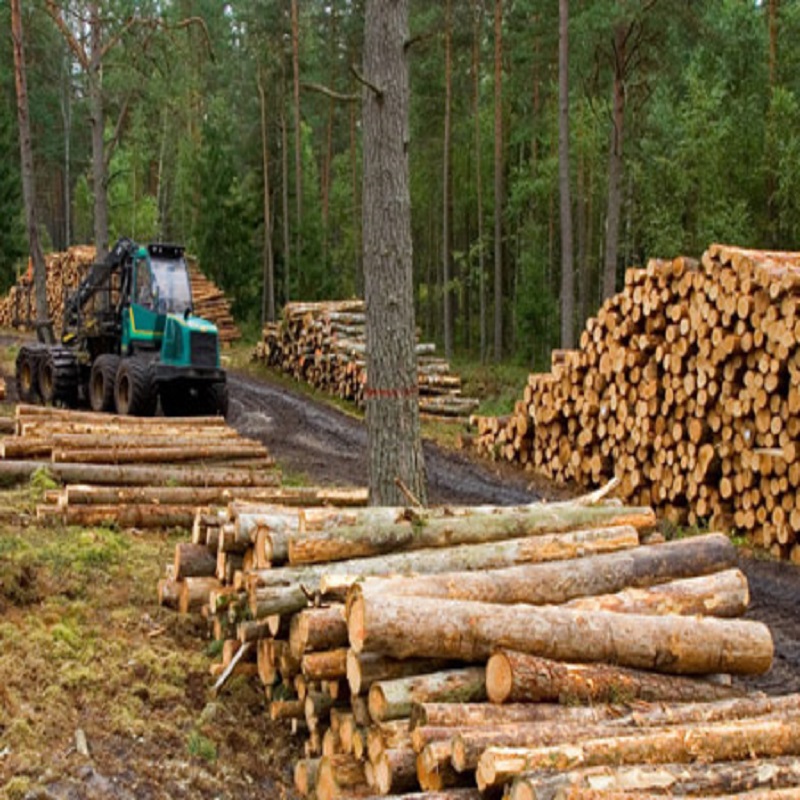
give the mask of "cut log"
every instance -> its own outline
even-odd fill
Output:
[[[124,528],[152,529],[177,527],[191,529],[193,524],[196,510],[194,506],[177,506],[132,504],[134,505],[89,506],[68,506],[58,511],[65,524],[86,527],[110,524],[115,524]]]
[[[293,777],[294,787],[301,796],[305,797],[309,797],[314,790],[318,772],[320,759],[316,758],[305,758],[297,761],[294,767]]]
[[[217,561],[216,554],[211,553],[205,545],[198,545],[187,543],[178,543],[175,548],[174,569],[175,579],[180,580],[187,577],[207,577],[214,576],[216,572]]]
[[[158,581],[158,599],[159,605],[177,610],[179,606],[180,590],[180,583],[172,578],[163,578]]]
[[[344,605],[335,604],[330,606],[318,608],[309,608],[301,611],[292,617],[289,636],[289,642],[293,654],[298,658],[307,651],[330,650],[347,645],[347,626],[344,614]]]
[[[334,650],[305,653],[301,659],[301,666],[302,674],[310,681],[322,681],[337,680],[346,676],[348,648],[340,648]]]
[[[370,587],[373,582],[382,592],[506,604],[525,603],[534,605],[561,604],[578,597],[593,596],[617,592],[628,587],[645,587],[672,580],[709,574],[736,566],[737,556],[735,548],[725,535],[717,533],[662,544],[642,546],[605,554],[588,556],[572,561],[567,568],[560,562],[527,564],[494,570],[446,573],[433,576],[366,579],[365,586]]]
[[[783,720],[771,718],[699,725],[691,727],[653,728],[627,735],[577,741],[561,746],[534,748],[489,748],[481,756],[476,774],[478,787],[482,789],[507,783],[523,772],[547,768],[561,771],[585,766],[620,765],[644,763],[684,763],[696,761],[716,762],[800,754],[800,719]]]
[[[317,771],[315,788],[317,800],[332,800],[341,796],[343,791],[367,784],[363,764],[350,755],[340,754],[331,756],[325,756],[320,759]]]
[[[416,755],[411,748],[384,750],[373,764],[375,787],[380,795],[388,795],[393,792],[400,794],[412,791],[419,788],[417,780]]]
[[[586,707],[567,707],[550,703],[498,705],[487,703],[434,703],[422,702],[413,704],[410,719],[409,726],[412,731],[421,726],[450,727],[456,728],[475,727],[487,727],[519,723],[539,723],[555,721],[566,723],[590,725],[611,718],[618,718],[622,712],[618,707],[608,706]]]
[[[449,760],[444,760],[439,756],[429,754],[436,746],[432,746],[418,756],[416,761],[417,767],[417,778],[420,788],[432,793],[440,792],[447,789],[453,789],[459,787],[469,787],[474,786],[474,776],[464,773],[456,772]],[[430,761],[438,762],[435,768],[429,769],[428,765]]]
[[[250,611],[255,619],[262,619],[276,615],[287,615],[300,611],[308,606],[308,597],[299,584],[284,586],[269,586],[256,589],[249,593],[249,598]]]
[[[178,605],[178,609],[181,614],[185,614],[191,611],[197,610],[208,603],[210,594],[213,590],[221,589],[221,583],[214,577],[191,577],[184,580],[180,583],[180,593]]]
[[[96,448],[77,450],[58,448],[52,450],[52,461],[56,463],[113,464],[126,464],[171,463],[191,461],[230,461],[242,459],[260,459],[260,467],[265,468],[273,465],[264,446],[256,442],[248,443],[241,442],[228,445],[210,445],[203,447],[164,447]]]
[[[408,727],[408,720],[404,718],[372,723],[367,732],[367,754],[370,761],[375,762],[384,750],[397,749],[406,749],[411,747],[411,739]]]
[[[357,653],[350,648],[347,658],[347,677],[352,695],[358,695],[368,690],[373,683],[405,677],[437,672],[457,664],[443,659],[397,659],[384,656],[378,653]]]
[[[650,508],[627,508],[615,506],[588,506],[577,504],[534,504],[520,507],[486,507],[440,508],[410,512],[401,508],[369,508],[346,511],[339,509],[307,509],[301,512],[299,529],[289,540],[289,560],[291,564],[319,563],[375,556],[403,550],[448,547],[460,544],[474,544],[533,536],[539,534],[624,526],[647,530],[655,526],[655,516]]]
[[[510,794],[511,800],[535,800],[539,798],[571,798],[573,789],[588,789],[606,791],[653,793],[668,796],[692,794],[701,795],[737,794],[758,789],[780,789],[800,786],[800,760],[790,757],[766,760],[713,763],[642,765],[631,767],[599,767],[571,771],[554,776],[551,771],[525,774],[515,779]]]
[[[739,696],[742,692],[732,687],[715,684],[707,681],[602,664],[573,664],[512,651],[501,651],[493,654],[488,661],[486,677],[488,699],[494,703],[512,702],[518,703],[559,702],[565,705],[599,703],[629,703],[636,700],[655,702],[705,702]]]
[[[376,682],[371,685],[368,698],[370,715],[373,720],[380,721],[409,717],[413,702],[473,702],[486,700],[485,670],[482,666],[466,668]]]
[[[422,598],[408,599],[389,595],[378,598],[363,594],[355,597],[350,607],[348,626],[351,647],[357,652],[379,652],[399,658],[415,656],[422,657],[457,658],[468,661],[488,659],[493,649],[503,647],[559,660],[603,662],[678,674],[706,674],[725,673],[760,674],[767,671],[772,664],[773,644],[769,629],[761,623],[739,620],[620,614],[608,612],[586,612],[558,607],[508,606],[462,601]]]

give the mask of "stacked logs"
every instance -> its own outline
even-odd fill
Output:
[[[359,300],[312,303],[289,303],[284,307],[283,322],[265,325],[262,341],[257,345],[253,357],[292,376],[296,380],[306,382],[322,390],[363,407],[366,381],[366,346],[364,301]],[[417,343],[419,400],[421,413],[442,417],[463,417],[475,409],[480,401],[461,396],[461,378],[451,371],[447,361],[434,355],[435,347],[432,343]]]
[[[35,406],[20,405],[16,408],[13,434],[0,440],[0,474],[5,479],[25,480],[42,468],[66,485],[62,490],[46,492],[44,503],[37,510],[38,518],[78,525],[114,524],[135,528],[192,527],[197,506],[225,502],[233,498],[286,502],[287,490],[280,489],[281,477],[263,444],[242,437],[219,417],[165,418],[136,418]]]
[[[75,289],[86,274],[94,259],[95,248],[87,246],[76,246],[63,253],[51,253],[46,256],[48,312],[56,331],[61,331],[63,319],[63,304],[71,292]],[[188,259],[195,314],[214,323],[219,329],[220,341],[229,343],[242,337],[231,316],[230,304],[225,296],[200,270],[195,260]],[[31,329],[36,318],[35,301],[31,267],[11,288],[7,296],[0,300],[0,327]]]
[[[797,748],[775,717],[800,707],[800,699],[772,700],[750,695],[723,675],[763,673],[771,666],[772,640],[765,626],[739,619],[748,602],[746,579],[735,568],[737,552],[725,536],[716,534],[668,543],[639,545],[656,520],[651,509],[574,502],[507,509],[232,508],[217,520],[199,517],[192,542],[204,564],[205,593],[180,599],[175,574],[191,582],[188,553],[179,552],[159,590],[162,603],[203,613],[222,644],[222,661],[213,666],[219,692],[230,674],[257,674],[265,687],[270,716],[305,737],[305,757],[295,764],[295,788],[306,797],[401,795],[450,798],[479,798],[477,786],[491,790],[547,762],[528,753],[584,739],[608,741],[611,754],[647,734],[654,742],[684,739],[686,752],[668,751],[677,760],[746,760],[751,755],[727,740],[729,730],[745,725],[740,744],[759,731],[757,754],[776,758]],[[230,571],[220,580],[219,552],[241,554]],[[783,781],[798,780],[797,764],[774,763]]]
[[[580,350],[554,353],[551,373],[531,375],[515,414],[508,421],[477,419],[477,447],[484,452],[523,464],[550,478],[592,487],[616,475],[621,479],[621,496],[625,501],[652,504],[666,517],[678,523],[710,521],[711,528],[745,531],[753,544],[771,549],[775,555],[800,562],[800,550],[795,537],[800,527],[800,450],[795,444],[800,428],[800,254],[751,251],[714,244],[699,263],[686,258],[650,262],[645,270],[628,270],[623,291],[606,301],[581,335]]]
[[[5,400],[6,392],[6,388],[5,379],[0,375],[0,401]]]

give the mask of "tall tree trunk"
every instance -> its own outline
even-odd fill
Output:
[[[291,246],[289,200],[289,171],[288,130],[286,112],[287,103],[286,90],[287,81],[284,56],[281,56],[281,85],[283,93],[281,108],[280,124],[281,128],[281,147],[282,205],[284,269],[284,302],[289,302],[292,295],[291,288]]]
[[[368,383],[365,388],[370,500],[373,505],[396,505],[405,502],[398,480],[424,504],[427,498],[423,453],[420,434],[413,294],[412,250],[408,154],[409,78],[407,50],[409,0],[367,0],[365,16],[364,76],[369,85],[364,91],[363,108],[364,153],[363,219]]]
[[[102,22],[98,3],[94,2],[90,4],[90,47],[88,80],[89,84],[92,151],[92,167],[94,198],[94,230],[97,261],[104,259],[108,252],[109,239],[108,226],[107,172],[105,155],[104,136],[103,67]]]
[[[502,0],[495,0],[494,13],[494,132],[495,139],[494,146],[494,296],[494,358],[497,363],[501,360],[503,349],[503,236],[502,223],[504,186],[503,173],[503,130],[502,107],[502,59],[503,55],[502,34],[503,11]]]
[[[46,287],[46,267],[39,237],[36,204],[36,197],[26,73],[20,0],[11,0],[11,19],[19,132],[22,184],[30,255],[32,260],[35,292],[36,320],[40,325],[46,322],[48,318]]]
[[[292,56],[293,90],[293,98],[295,149],[295,171],[296,211],[295,252],[297,258],[298,276],[298,287],[301,287],[300,257],[302,236],[301,232],[303,214],[302,139],[300,105],[299,50],[299,29],[298,0],[291,0],[291,26]]]
[[[328,264],[329,232],[329,213],[331,172],[333,156],[333,134],[335,122],[335,100],[331,97],[328,102],[328,111],[326,127],[325,146],[321,179],[322,208],[321,208],[323,236],[322,253],[323,264]],[[338,41],[337,11],[335,2],[330,2],[329,54],[330,64],[335,66]],[[335,83],[335,75],[331,77]]]
[[[614,36],[613,63],[614,74],[613,81],[612,118],[609,153],[607,220],[604,266],[603,299],[610,297],[616,292],[616,276],[621,206],[621,185],[623,169],[623,150],[625,99],[625,75],[626,71],[628,30],[626,25],[617,25]]]
[[[265,321],[274,321],[276,317],[274,277],[274,259],[272,241],[272,221],[269,174],[269,153],[267,99],[265,85],[260,65],[257,72],[258,89],[260,102],[263,185],[263,218],[264,234],[263,257],[262,311],[261,320],[263,325]]]
[[[572,349],[574,345],[574,269],[571,194],[570,190],[569,95],[569,0],[559,0],[559,179],[562,263],[561,286],[561,348]]]
[[[362,252],[361,217],[358,163],[358,144],[355,103],[351,103],[349,111],[350,119],[350,150],[352,193],[352,206],[353,210],[352,221],[354,230],[355,282],[355,288],[356,296],[363,297],[364,287]]]
[[[588,211],[586,181],[586,173],[588,158],[582,142],[582,134],[583,126],[582,121],[579,126],[578,139],[578,154],[576,184],[577,195],[576,204],[577,263],[579,277],[577,291],[578,316],[581,324],[585,318],[584,311],[588,305],[588,297],[591,286],[588,269],[588,247],[590,246],[587,234],[588,222]]]
[[[476,0],[473,15],[473,51],[472,58],[474,134],[475,154],[475,170],[477,213],[478,251],[479,288],[480,362],[484,363],[488,353],[487,348],[488,333],[487,326],[488,312],[484,246],[482,162],[480,111],[480,61],[481,33],[484,7],[482,0]]]
[[[68,249],[72,242],[71,195],[71,133],[72,111],[71,94],[72,96],[71,80],[72,62],[69,56],[69,50],[65,46],[63,70],[64,77],[60,102],[64,140],[64,173],[63,177],[64,229],[64,249]]]
[[[778,82],[778,32],[779,28],[778,21],[780,4],[780,0],[769,0],[768,5],[769,50],[769,82],[770,90],[774,90]]]
[[[451,0],[445,0],[444,38],[445,42],[445,99],[444,122],[443,163],[443,187],[442,192],[443,200],[442,245],[444,320],[444,338],[445,356],[449,361],[453,355],[453,314],[451,284],[452,277],[451,250],[452,207],[451,202],[451,117],[452,95],[452,35]]]

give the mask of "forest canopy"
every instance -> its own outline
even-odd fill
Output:
[[[92,241],[95,192],[92,163],[90,74],[65,35],[89,49],[93,32],[101,38],[109,236],[180,242],[197,255],[206,273],[231,295],[238,318],[256,328],[269,309],[264,288],[268,261],[274,272],[274,303],[361,295],[361,112],[364,0],[22,0],[39,219],[47,249]],[[699,256],[712,240],[768,249],[800,249],[800,4],[795,0],[597,0],[569,6],[569,170],[575,279],[571,324],[577,332],[603,298],[609,231],[613,235],[612,276],[618,289],[626,269],[652,257]],[[411,0],[411,96],[409,142],[416,313],[424,334],[474,358],[491,352],[498,310],[503,355],[541,367],[560,341],[562,238],[559,228],[559,5],[523,0]],[[6,3],[0,11],[0,159],[0,290],[5,290],[26,261],[9,14]],[[619,225],[609,225],[616,201]]]

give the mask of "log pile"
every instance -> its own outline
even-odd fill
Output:
[[[255,349],[253,357],[269,366],[277,368],[297,379],[363,407],[366,382],[366,346],[364,301],[359,300],[312,303],[288,303],[283,310],[283,322],[265,325],[262,340]],[[435,345],[428,343],[417,343],[419,404],[421,413],[439,417],[465,417],[478,406],[479,400],[461,396],[461,377],[451,372],[448,361],[435,356]]]
[[[62,490],[48,492],[36,512],[40,518],[78,525],[116,524],[122,527],[151,528],[192,527],[196,507],[225,503],[232,499],[291,502],[301,502],[305,493],[281,488],[281,477],[263,444],[242,437],[219,417],[199,418],[136,418],[35,406],[17,405],[13,434],[0,439],[0,474],[5,479],[25,480],[41,468],[66,485]]]
[[[76,246],[63,253],[51,253],[46,256],[48,310],[57,332],[62,329],[63,305],[66,298],[77,286],[86,274],[94,259],[95,249],[89,246]],[[242,337],[231,315],[230,304],[225,296],[200,270],[195,259],[187,259],[191,283],[195,314],[212,322],[218,327],[221,342],[229,343]],[[5,298],[0,299],[0,327],[31,329],[36,317],[35,302],[31,268],[16,282]]]
[[[6,394],[6,386],[4,377],[0,375],[0,401],[5,400]]]
[[[521,464],[548,477],[585,486],[599,485],[615,475],[621,479],[620,496],[627,502],[655,505],[661,515],[678,523],[709,522],[712,529],[745,531],[754,545],[771,549],[774,555],[800,562],[796,533],[800,528],[800,449],[796,444],[800,426],[800,253],[760,252],[713,244],[698,262],[684,258],[650,262],[646,268],[627,271],[624,290],[606,301],[582,333],[579,350],[553,352],[551,373],[531,375],[515,413],[506,419],[473,419],[478,429],[475,446],[484,453]]]
[[[673,782],[700,781],[701,762],[681,769],[673,762],[725,761],[732,785],[795,787],[800,779],[794,730],[800,697],[772,698],[749,694],[728,676],[760,674],[770,669],[773,645],[764,625],[740,619],[749,601],[746,580],[736,568],[736,550],[724,535],[714,534],[667,543],[640,544],[656,523],[652,509],[574,502],[516,508],[435,509],[234,507],[217,520],[198,517],[191,544],[181,545],[158,591],[162,604],[203,614],[222,646],[222,660],[211,667],[219,693],[230,675],[257,675],[263,684],[270,716],[304,738],[305,757],[294,766],[295,787],[302,796],[315,798],[394,796],[473,800],[505,787],[520,797],[540,797],[537,781],[561,780],[552,764],[569,766],[569,787],[595,789],[595,774],[626,777],[630,765],[657,761],[658,743],[665,742]],[[768,760],[758,777],[747,761],[755,755]],[[637,757],[634,742],[649,742]],[[578,741],[587,755],[576,756]]]

